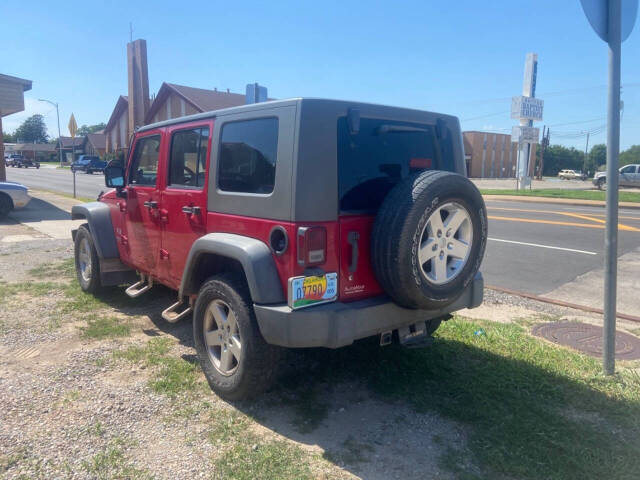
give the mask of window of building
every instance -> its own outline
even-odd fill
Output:
[[[218,186],[222,191],[264,194],[269,194],[274,190],[278,137],[278,118],[265,118],[260,119],[234,122],[225,124],[222,129],[220,154],[218,174]]]
[[[129,184],[136,185],[151,185],[155,186],[156,182],[159,156],[160,136],[158,135],[140,138],[136,143],[133,158],[131,165],[129,179]]]
[[[177,131],[172,135],[171,146],[171,152],[169,166],[169,185],[174,186],[194,188],[202,189],[204,185],[206,164],[208,149],[209,127],[200,127],[192,129]]]

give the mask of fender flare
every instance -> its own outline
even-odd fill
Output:
[[[99,259],[106,259],[119,258],[119,254],[111,217],[110,207],[106,204],[101,202],[90,202],[72,206],[71,217],[73,220],[80,219],[87,219],[89,226]]]
[[[268,246],[260,240],[240,235],[225,233],[211,233],[201,237],[194,242],[188,256],[183,273],[179,294],[179,298],[197,293],[198,286],[193,278],[200,259],[203,255],[212,254],[238,261],[242,267],[247,281],[253,302],[257,304],[273,304],[286,302],[278,273],[272,253]]]

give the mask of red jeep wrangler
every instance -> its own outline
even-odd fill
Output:
[[[464,155],[458,118],[446,115],[370,104],[314,99],[295,99],[254,104],[180,118],[145,126],[136,132],[125,167],[112,163],[105,170],[106,185],[113,188],[94,202],[73,207],[72,219],[85,218],[88,222],[73,233],[78,282],[86,292],[138,280],[126,292],[136,298],[159,282],[177,291],[177,300],[161,314],[170,323],[193,313],[194,340],[205,375],[214,391],[231,400],[261,393],[273,379],[282,347],[342,347],[367,336],[380,335],[381,346],[396,341],[409,346],[428,346],[437,327],[452,311],[479,306],[483,296],[483,280],[478,270],[483,257],[487,234],[486,210],[481,195],[465,175]]]

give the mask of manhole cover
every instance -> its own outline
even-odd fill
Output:
[[[568,346],[587,354],[596,357],[602,357],[603,328],[598,326],[588,324],[572,322],[556,322],[537,325],[533,328],[532,333],[537,336],[542,337],[557,344]],[[640,339],[632,335],[616,331],[615,355],[617,359],[624,360],[631,360],[640,359]]]

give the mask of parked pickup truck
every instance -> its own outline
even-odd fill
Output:
[[[267,389],[276,374],[283,347],[342,347],[364,337],[379,336],[381,346],[394,342],[413,347],[428,346],[437,327],[454,311],[481,305],[484,284],[479,270],[487,238],[486,209],[478,189],[466,178],[460,127],[457,117],[428,112],[360,103],[314,99],[292,99],[242,106],[155,123],[136,130],[126,164],[110,163],[105,170],[106,191],[97,201],[72,207],[72,218],[87,221],[73,232],[77,278],[84,292],[135,281],[126,291],[130,297],[140,297],[158,282],[177,291],[176,299],[161,315],[171,323],[193,314],[193,336],[201,365],[212,389],[227,399],[247,398]]]
[[[39,170],[40,166],[39,162],[34,161],[29,158],[23,156],[19,154],[10,155],[6,162],[6,165],[19,168],[26,168],[33,167]]]
[[[72,163],[71,167],[71,171],[82,171],[86,173],[91,174],[94,172],[103,172],[108,162],[100,160],[99,156],[85,155],[81,155],[77,160]]]

